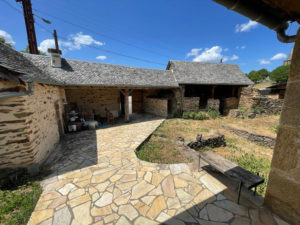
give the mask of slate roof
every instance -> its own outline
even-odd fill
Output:
[[[241,71],[241,69],[235,64],[211,63],[196,62],[186,61],[174,61],[172,60],[168,62],[167,70],[173,70],[176,79],[179,84],[195,84],[214,85],[212,84],[219,85],[250,85],[254,83]]]
[[[30,77],[35,81],[43,77],[49,78],[49,83],[56,81],[53,84],[69,86],[109,86],[114,87],[118,86],[129,87],[179,87],[171,71],[147,69],[131,67],[116,65],[100,63],[82,61],[66,59],[62,58],[62,68],[53,68],[50,64],[50,56],[46,56],[27,54],[22,54],[28,59],[39,69],[44,72],[38,76],[40,77]]]
[[[34,66],[30,61],[26,59],[23,55],[12,48],[7,46],[2,43],[0,43],[0,66],[5,68],[11,71],[13,71],[20,74],[33,76],[37,76],[42,73],[39,69]]]

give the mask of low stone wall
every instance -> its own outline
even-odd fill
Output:
[[[184,104],[183,111],[192,112],[196,112],[200,109],[199,108],[200,97],[184,97]]]
[[[262,111],[261,113],[268,114],[280,113],[282,109],[284,99],[277,99],[264,97],[260,97],[258,100],[258,106],[260,106]]]
[[[238,129],[228,126],[223,125],[222,127],[227,130],[250,141],[253,142],[264,145],[268,146],[270,148],[274,148],[275,144],[275,138],[270,137],[253,133],[243,130]]]
[[[148,113],[159,116],[167,117],[168,115],[168,101],[167,99],[151,98],[144,98],[144,110],[147,114]]]
[[[252,108],[252,106],[257,105],[259,102],[259,98],[261,95],[257,89],[253,88],[253,86],[248,86],[250,87],[246,87],[242,88],[242,90],[239,103],[239,107],[250,108]]]
[[[214,110],[219,111],[220,104],[220,100],[218,99],[214,99],[210,98],[209,100],[208,98],[207,105],[207,109],[210,110]]]

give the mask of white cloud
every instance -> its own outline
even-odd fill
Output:
[[[186,55],[189,56],[194,56],[193,61],[198,62],[218,62],[222,59],[223,63],[224,62],[231,60],[237,60],[239,57],[236,55],[231,56],[226,56],[222,54],[224,52],[229,50],[227,48],[223,49],[222,47],[218,46],[214,46],[210,48],[205,48],[204,50],[198,49],[193,49]]]
[[[230,50],[228,48],[224,48],[223,51],[226,52]]]
[[[99,60],[103,60],[107,59],[107,57],[103,55],[99,56],[98,56],[95,58]]]
[[[238,56],[234,54],[231,58],[230,56],[230,60],[236,60],[240,58]]]
[[[249,20],[249,22],[247,23],[241,24],[237,24],[235,28],[235,32],[247,32],[251,30],[252,29],[256,28],[258,24],[257,22]]]
[[[244,45],[239,48],[244,49],[247,47]]]
[[[271,61],[276,60],[286,59],[287,57],[287,55],[283,53],[278,53],[274,55],[270,60],[273,60]]]
[[[62,50],[80,50],[82,46],[86,46],[94,44],[99,46],[103,45],[103,43],[94,39],[93,38],[92,36],[83,34],[80,32],[76,34],[71,34],[69,39],[66,41],[59,40],[59,45]],[[44,39],[40,44],[38,48],[40,51],[47,52],[48,48],[53,48],[55,47],[54,40],[52,39]]]
[[[103,43],[92,38],[93,37],[89,35],[85,35],[81,33],[83,32],[80,32],[75,35],[71,35],[71,38],[70,38],[73,43],[73,46],[69,48],[71,49],[69,50],[76,49],[81,49],[81,46],[84,45],[93,45],[91,44],[99,45],[99,46],[103,45]]]
[[[223,57],[221,53],[222,53],[222,48],[219,46],[213,46],[213,47],[209,49],[207,48],[200,54],[196,56],[193,60],[193,61],[198,62],[202,62],[217,61],[221,59]]]
[[[192,50],[188,53],[187,53],[186,57],[189,57],[198,55],[199,53],[202,49],[203,48],[195,48],[191,49]]]
[[[15,45],[15,41],[13,40],[12,36],[5,31],[4,30],[0,30],[0,37],[4,38],[6,42],[11,44],[14,45]]]
[[[262,59],[261,60],[260,58],[259,63],[260,65],[264,65],[272,63],[268,60]]]
[[[242,50],[246,48],[246,46],[244,45],[240,46],[236,46],[235,48],[238,50]]]

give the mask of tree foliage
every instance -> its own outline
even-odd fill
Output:
[[[30,53],[29,50],[29,46],[27,45],[25,49],[20,51],[21,52],[26,53]],[[39,50],[38,53],[40,55],[46,55],[46,53]]]
[[[2,43],[7,46],[13,48],[12,44],[6,42],[6,40],[2,37],[0,37],[0,43]]]
[[[270,74],[270,79],[278,83],[280,82],[284,82],[288,80],[288,76],[290,69],[290,65],[282,65],[284,66],[280,66],[273,70]]]
[[[252,82],[257,82],[262,80],[269,76],[269,74],[270,74],[268,70],[264,69],[260,69],[262,70],[255,71],[251,71],[248,76],[250,80],[254,81]]]

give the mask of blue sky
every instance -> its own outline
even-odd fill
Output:
[[[281,43],[277,40],[275,32],[242,16],[219,5],[211,0],[154,0],[150,1],[142,0],[111,0],[107,1],[101,0],[31,0],[36,18],[36,34],[39,47],[44,50],[53,45],[52,35],[48,32],[56,28],[60,41],[60,45],[63,51],[63,57],[67,58],[150,68],[165,69],[169,59],[179,60],[219,62],[221,57],[225,63],[237,63],[244,72],[265,68],[271,70],[279,66],[294,45]],[[14,44],[15,49],[20,50],[24,49],[27,44],[27,39],[24,21],[22,14],[8,6],[5,1],[22,11],[21,4],[11,0],[0,0],[0,36],[5,37],[7,41]],[[295,34],[298,26],[293,23],[287,34]],[[45,18],[51,21],[51,25],[44,23],[39,17]],[[112,54],[111,52],[122,54],[120,55]],[[132,58],[120,56],[126,55]],[[141,60],[152,61],[150,63]]]

